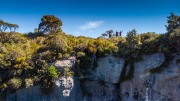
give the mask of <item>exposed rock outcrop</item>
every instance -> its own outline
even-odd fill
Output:
[[[43,94],[42,95],[41,89],[39,85],[38,86],[34,86],[29,88],[26,88],[18,90],[15,94],[9,94],[7,97],[7,101],[80,101],[84,98],[83,97],[80,86],[79,81],[78,79],[74,77],[75,78],[67,77],[62,77],[57,80],[55,80],[55,82],[52,88],[51,88],[53,92],[50,92],[52,93],[47,95]]]
[[[144,56],[142,61],[135,63],[135,67],[134,78],[131,80],[126,81],[120,84],[121,88],[121,91],[122,101],[179,101],[180,87],[179,88],[180,82],[180,65],[175,62],[176,60],[180,58],[178,54],[174,55],[175,58],[171,61],[169,65],[161,72],[157,74],[152,74],[148,71],[150,70],[158,67],[164,62],[165,58],[163,54],[162,53],[158,53],[152,55]]]
[[[100,58],[98,61],[98,66],[94,72],[92,73],[91,77],[93,80],[97,80],[105,82],[115,84],[113,83],[118,83],[119,81],[119,80],[121,73],[122,70],[124,65],[124,59],[120,58],[116,58],[111,55],[109,56],[104,58]]]
[[[180,101],[180,63],[178,63],[178,60],[180,60],[180,54],[174,54],[173,56],[174,58],[163,72],[156,74],[155,78],[155,82],[152,88],[152,89],[154,93],[152,95],[152,100],[167,101]]]
[[[53,85],[51,89],[52,91],[51,93],[47,95],[42,93],[41,90],[40,85],[35,86],[28,88],[21,89],[19,90],[14,94],[8,94],[7,99],[7,101],[82,101],[83,99],[83,94],[80,85],[79,79],[76,77],[69,77],[63,76],[59,78],[54,80],[53,83]],[[56,61],[54,64],[57,68],[60,72],[61,71],[65,68],[72,68],[75,63],[75,58],[73,57],[68,58],[70,59],[60,61]]]
[[[116,91],[116,87],[115,85],[111,83],[107,83],[95,81],[85,81],[84,84],[85,87],[84,88],[85,92],[84,90],[85,98],[85,100],[90,101],[118,101],[117,95],[115,91]]]
[[[80,82],[78,77],[62,77],[54,81],[53,92],[49,95],[45,95],[40,92],[40,86],[36,86],[24,89],[20,89],[14,94],[9,94],[7,97],[7,101],[120,101],[120,99],[123,101],[179,101],[180,91],[180,54],[173,54],[174,58],[170,61],[168,65],[165,65],[165,68],[160,73],[156,73],[152,74],[150,70],[157,68],[165,62],[165,57],[163,53],[158,53],[150,55],[144,55],[142,60],[138,62],[134,63],[134,77],[130,80],[126,80],[122,82],[119,81],[124,64],[125,60],[121,58],[116,58],[111,55],[103,58],[101,58],[97,61],[98,65],[97,68],[87,75],[87,79]],[[55,66],[61,70],[65,67],[73,67],[75,60],[68,59],[70,60],[56,61]],[[127,74],[130,67],[131,66],[127,66],[126,73]]]
[[[118,95],[116,89],[117,91],[117,84],[119,81],[120,76],[123,68],[124,63],[124,59],[120,58],[116,58],[111,55],[106,57],[98,59],[98,65],[96,69],[90,74],[88,79],[91,79],[89,80],[85,80],[83,83],[84,87],[83,87],[85,95],[85,101],[118,101]]]

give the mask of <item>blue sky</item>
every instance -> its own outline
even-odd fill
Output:
[[[175,14],[180,15],[180,0],[0,0],[1,5],[0,8],[0,19],[12,23],[17,23],[20,27],[18,31],[23,33],[32,31],[37,28],[39,23],[42,16],[47,14],[51,14],[56,16],[62,20],[63,24],[62,28],[65,33],[77,36],[81,35],[86,36],[93,37],[97,37],[107,30],[112,29],[115,31],[123,30],[123,36],[125,36],[128,31],[135,28],[138,33],[149,32],[163,33],[166,32],[166,28],[165,28],[167,17],[170,13],[170,12],[174,12]]]

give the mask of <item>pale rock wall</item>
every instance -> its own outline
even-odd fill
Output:
[[[114,84],[114,83],[118,83],[119,81],[119,80],[121,73],[122,70],[124,65],[124,59],[120,58],[116,58],[111,55],[103,58],[98,59],[98,66],[95,71],[94,70],[91,76],[93,79],[94,80],[98,80]]]
[[[144,55],[142,60],[134,64],[135,68],[134,71],[134,75],[133,79],[122,82],[118,82],[124,65],[124,59],[120,58],[116,58],[111,55],[98,60],[98,66],[91,74],[87,76],[87,80],[82,81],[80,82],[78,78],[74,77],[62,77],[54,81],[53,93],[49,95],[43,95],[40,91],[39,86],[36,86],[28,88],[21,89],[16,92],[16,94],[9,94],[7,97],[7,101],[121,101],[136,101],[180,101],[179,97],[180,95],[180,63],[177,63],[177,59],[180,59],[180,54],[174,54],[174,58],[166,68],[161,72],[157,74],[152,74],[148,71],[159,66],[165,61],[165,57],[163,53],[158,53],[150,55]],[[73,66],[74,60],[67,60],[63,61],[57,61],[55,66],[62,69],[67,66]],[[128,67],[126,73],[128,73]]]
[[[154,93],[152,96],[153,100],[166,101],[180,101],[180,63],[177,62],[178,58],[180,61],[180,54],[173,54],[174,58],[170,63],[170,64],[163,72],[156,75],[156,77],[154,85],[152,89],[153,89]]]
[[[83,97],[83,93],[82,93],[79,81],[76,77],[72,78],[73,77],[62,77],[54,81],[55,82],[53,88],[52,86],[53,91],[51,94],[46,95],[41,93],[40,87],[39,85],[28,88],[21,89],[19,90],[14,94],[9,94],[7,97],[7,101],[82,101]]]
[[[115,90],[116,90],[116,86],[115,85],[110,83],[106,83],[95,81],[85,81],[84,84],[86,86],[82,87],[84,88],[84,92],[86,100],[84,101],[117,101],[118,98],[117,97]]]
[[[118,101],[118,95],[117,84],[119,81],[120,77],[124,64],[124,59],[120,58],[116,58],[111,55],[106,57],[98,59],[98,65],[94,72],[93,70],[91,74],[89,77],[90,80],[87,80],[83,82],[84,87],[82,88],[86,91],[83,93],[87,94],[85,96],[85,101]]]
[[[149,71],[150,69],[159,67],[164,61],[165,59],[164,55],[161,53],[156,53],[156,54],[144,56],[142,61],[135,63],[135,67],[134,78],[131,80],[130,80],[120,83],[122,101],[180,101],[179,97],[180,95],[180,64],[177,64],[175,60],[180,59],[180,55],[174,55],[175,58],[171,61],[169,66],[167,66],[165,70],[160,73],[156,74],[151,74]]]

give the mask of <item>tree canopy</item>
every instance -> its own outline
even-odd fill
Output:
[[[171,13],[170,16],[166,17],[169,19],[167,20],[168,26],[167,24],[166,28],[168,32],[169,33],[173,32],[178,29],[180,29],[180,16],[176,15],[173,13]]]
[[[174,47],[174,49],[179,50],[180,50],[180,16],[176,15],[173,13],[171,13],[170,16],[166,17],[169,19],[167,21],[168,25],[166,26],[168,38],[169,39],[168,43],[172,46],[170,47]]]
[[[9,27],[10,32],[15,32],[17,28],[18,28],[20,27],[16,24],[12,24],[7,22],[5,22],[2,20],[0,20],[0,30],[2,33],[5,32]]]
[[[41,22],[40,22],[38,30],[41,32],[48,33],[54,33],[60,30],[61,30],[62,23],[60,19],[59,19],[53,15],[46,15],[41,18]]]

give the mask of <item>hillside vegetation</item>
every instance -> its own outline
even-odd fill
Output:
[[[77,37],[64,33],[61,28],[62,24],[61,20],[54,16],[50,15],[43,16],[39,25],[39,28],[37,28],[32,32],[26,34],[22,34],[14,31],[18,28],[18,25],[5,22],[0,20],[0,80],[0,93],[13,92],[20,88],[25,87],[29,87],[38,84],[42,84],[44,88],[50,86],[52,79],[63,75],[70,76],[75,75],[79,77],[85,74],[88,69],[96,67],[98,58],[104,57],[109,55],[113,55],[116,57],[122,57],[129,61],[132,59],[136,59],[140,57],[145,54],[150,54],[158,52],[163,52],[167,57],[173,53],[180,52],[180,16],[176,15],[172,13],[167,20],[167,33],[162,34],[158,34],[153,32],[141,33],[137,33],[135,29],[128,32],[126,37],[118,37],[106,38],[102,37],[96,38],[90,38],[82,36]],[[77,70],[67,70],[63,73],[58,72],[55,67],[50,65],[50,64],[58,60],[66,59],[72,56],[77,56]],[[95,55],[96,60],[92,59]],[[153,72],[160,71],[158,70],[154,70]],[[93,62],[93,66],[90,66],[92,62]]]

